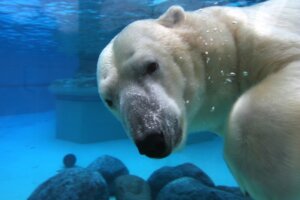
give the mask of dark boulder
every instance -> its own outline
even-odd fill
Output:
[[[77,160],[75,155],[70,153],[71,154],[66,154],[63,159],[63,163],[65,168],[68,168],[75,167],[76,162]]]
[[[210,187],[209,187],[205,185],[199,181],[193,178],[188,177],[184,177],[184,178],[177,179],[173,181],[167,185],[160,191],[156,200],[244,200],[244,197]]]
[[[152,192],[152,197],[155,199],[160,190],[166,185],[172,181],[183,177],[189,177],[193,178],[210,187],[214,187],[214,184],[207,174],[206,174],[199,168],[193,164],[189,163],[184,163],[186,164],[182,164],[175,167],[163,167],[159,169],[152,173],[153,174],[149,177],[148,182],[151,188]]]
[[[27,200],[108,200],[109,196],[108,193],[108,189],[105,181],[99,173],[88,170],[81,168],[70,168],[72,169],[67,169],[56,175],[52,177],[40,185],[30,196]]]
[[[113,183],[116,178],[122,175],[126,175],[129,174],[129,171],[122,161],[114,157],[107,155],[105,155],[98,158],[86,168],[92,171],[96,171],[102,175],[106,181],[107,184],[109,189],[110,195],[114,195],[114,190]]]
[[[150,187],[146,181],[141,178],[137,176],[131,175],[122,175],[124,176],[120,176],[115,180],[114,184],[115,188],[115,194],[116,200],[151,200],[151,192]]]
[[[240,189],[239,187],[234,187],[219,185],[221,186],[216,186],[216,190],[217,189],[231,193],[242,196],[243,194]]]

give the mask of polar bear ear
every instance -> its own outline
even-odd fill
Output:
[[[182,7],[178,6],[173,6],[169,8],[163,15],[158,18],[158,22],[163,25],[167,27],[173,27],[173,26],[178,24],[185,20],[185,16],[184,9]]]

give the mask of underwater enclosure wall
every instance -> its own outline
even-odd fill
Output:
[[[155,1],[148,0],[140,1],[120,1],[116,0],[110,1],[74,1],[70,0],[58,1],[46,1],[32,0],[28,1],[16,0],[11,1],[0,1],[1,27],[0,40],[1,44],[0,48],[2,65],[1,70],[1,93],[3,94],[0,115],[5,115],[38,112],[54,109],[54,100],[48,88],[52,82],[58,79],[69,78],[82,75],[92,75],[95,73],[98,56],[101,50],[115,35],[129,23],[139,19],[156,18],[161,14],[170,6],[176,4],[183,6],[187,10],[192,10],[211,5],[230,5],[244,6],[259,2],[261,1],[231,1],[227,0],[221,1]]]

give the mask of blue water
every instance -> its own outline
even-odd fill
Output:
[[[155,18],[165,11],[170,5],[177,4],[181,5],[187,10],[192,10],[211,5],[220,5],[229,4],[233,6],[245,6],[261,0],[249,0],[235,1],[231,0],[217,1],[164,0],[131,0],[123,1],[87,0],[83,1],[63,0],[2,0],[0,3],[0,61],[2,65],[0,76],[0,92],[2,96],[0,107],[0,115],[5,115],[25,113],[46,111],[54,109],[54,100],[47,88],[56,79],[73,77],[79,71],[81,65],[85,65],[88,73],[94,72],[98,55],[101,50],[111,39],[111,38],[129,23],[138,19],[149,18]],[[90,62],[85,63],[88,59]]]
[[[13,200],[26,199],[36,186],[51,176],[62,167],[61,160],[64,154],[71,152],[75,153],[78,157],[80,165],[85,166],[101,154],[111,154],[123,160],[133,172],[147,179],[153,170],[165,165],[175,165],[184,162],[193,162],[202,168],[219,184],[236,185],[227,168],[222,158],[221,145],[221,140],[209,134],[199,139],[184,150],[169,158],[158,161],[154,161],[139,157],[135,147],[128,141],[118,122],[105,110],[96,93],[95,86],[96,82],[95,77],[96,64],[99,54],[105,45],[122,29],[131,22],[139,19],[156,18],[166,10],[170,5],[177,4],[182,6],[187,10],[194,10],[202,7],[214,5],[246,6],[263,1],[261,0],[224,0],[218,1],[178,0],[46,0],[0,0],[0,95],[0,163],[0,199]],[[94,143],[79,144],[78,141],[57,139],[57,127],[72,122],[68,121],[61,122],[61,116],[56,113],[63,106],[62,102],[72,99],[69,110],[73,110],[81,105],[73,103],[77,97],[87,101],[87,99],[76,96],[72,88],[75,84],[77,93],[89,93],[92,100],[99,109],[99,115],[105,116],[105,122],[100,122],[103,130],[115,130],[115,134],[101,142],[101,137],[95,139]],[[143,162],[147,167],[134,164],[128,159],[128,155],[132,155],[136,162]],[[62,98],[59,87],[70,95]],[[57,95],[63,100],[56,102]],[[63,113],[65,117],[74,113]],[[48,89],[55,85],[55,91]],[[89,109],[83,115],[89,115]],[[199,159],[199,153],[205,155]],[[209,147],[210,154],[205,153]],[[122,139],[115,142],[115,138]],[[193,150],[197,148],[197,154]],[[84,119],[79,117],[79,121]]]

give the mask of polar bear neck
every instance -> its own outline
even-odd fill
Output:
[[[197,113],[189,119],[190,131],[207,130],[219,133],[221,135],[225,133],[227,119],[233,105],[237,99],[241,94],[261,81],[271,74],[281,70],[291,60],[299,58],[300,50],[299,40],[298,35],[290,35],[286,33],[279,27],[271,27],[267,24],[262,23],[267,20],[262,17],[259,22],[260,28],[264,27],[266,29],[257,29],[254,19],[257,14],[257,7],[241,9],[239,8],[229,8],[214,7],[203,10],[187,13],[186,19],[184,25],[180,26],[177,31],[178,35],[189,45],[189,49],[192,56],[195,68],[204,67],[205,69],[206,94],[201,107],[197,109]],[[280,48],[278,55],[274,55],[274,49]]]
[[[283,5],[282,6],[279,0],[275,7],[269,5],[275,5],[269,2],[250,7],[242,8],[224,8],[219,11],[219,19],[223,21],[229,29],[234,38],[237,55],[236,67],[239,74],[239,82],[240,94],[241,94],[270,75],[277,72],[283,68],[289,63],[298,59],[300,54],[299,34],[300,30],[300,22],[294,23],[294,27],[298,27],[294,31],[286,28],[292,26],[288,23],[296,19],[288,19],[286,15],[286,9],[282,9]],[[271,15],[267,13],[273,13]]]
[[[201,97],[194,96],[187,107],[187,111],[189,132],[203,130],[208,130],[222,134],[222,130],[231,107],[235,101],[239,94],[238,71],[238,61],[235,43],[235,39],[226,25],[222,22],[220,23],[213,15],[206,9],[200,12],[198,11],[189,13],[186,13],[185,23],[173,29],[184,43],[188,45],[189,54],[193,64],[194,72],[202,72],[205,74],[200,74],[196,81],[205,84],[205,95],[199,96]],[[195,82],[189,77],[185,78],[191,82]],[[192,109],[195,113],[190,114]],[[199,86],[199,90],[204,89]],[[201,106],[199,106],[199,101],[201,101]],[[202,94],[202,92],[198,92],[197,94]]]

